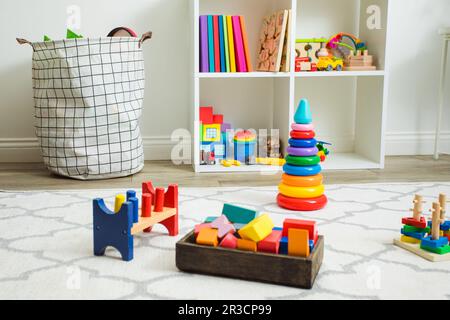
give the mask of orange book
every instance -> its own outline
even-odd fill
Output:
[[[247,32],[245,22],[245,20],[243,16],[240,16],[240,22],[242,35],[244,47],[246,61],[247,67],[247,72],[252,72],[253,70],[252,64],[251,62],[250,53],[249,49]]]

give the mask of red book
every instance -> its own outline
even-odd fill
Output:
[[[214,45],[215,65],[215,70],[216,72],[220,72],[221,68],[220,59],[220,49],[219,30],[219,17],[220,16],[217,15],[213,16],[213,21],[214,41]]]

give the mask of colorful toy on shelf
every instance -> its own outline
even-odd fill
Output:
[[[320,157],[321,162],[324,162],[329,154],[329,150],[324,146],[327,145],[331,145],[330,143],[322,141],[318,141],[316,146],[319,151],[317,155]]]
[[[333,51],[335,56],[341,56],[344,60],[344,71],[361,71],[376,70],[376,66],[374,66],[373,56],[369,55],[368,49],[365,43],[352,34],[346,33],[338,33],[330,38],[327,43],[327,48]],[[345,40],[349,40],[350,44],[346,43]]]
[[[327,198],[324,193],[323,177],[321,174],[321,168],[320,163],[322,159],[319,155],[318,143],[315,137],[314,127],[312,123],[312,115],[309,103],[306,99],[302,99],[299,104],[298,108],[294,117],[295,122],[292,126],[291,137],[289,140],[290,145],[287,149],[286,163],[283,167],[284,173],[282,177],[282,182],[278,185],[279,193],[277,197],[277,202],[279,206],[290,210],[307,211],[312,211],[321,209],[327,204]],[[325,154],[325,150],[321,151]]]
[[[285,219],[282,228],[275,226],[268,213],[259,214],[255,211],[229,204],[224,204],[222,215],[209,223],[204,223],[196,226],[195,230],[177,243],[176,256],[177,267],[185,271],[227,276],[251,280],[263,281],[284,284],[306,288],[311,288],[318,272],[323,258],[323,237],[318,235],[316,222],[296,219]],[[276,270],[272,269],[275,264],[277,266]]]
[[[317,66],[318,70],[323,71],[331,71],[335,70],[338,71],[342,71],[344,67],[344,62],[342,59],[334,57],[326,56],[328,57],[319,57],[319,62],[318,60]]]
[[[201,138],[200,153],[200,165],[215,165],[217,160],[225,159],[226,155],[227,144],[226,133],[226,129],[231,129],[230,125],[223,122],[224,118],[222,114],[214,114],[212,105],[199,108],[201,127],[200,125],[201,130],[200,134]]]
[[[281,158],[256,158],[256,164],[266,165],[275,166],[283,166],[286,162],[286,160]]]
[[[400,239],[394,239],[394,244],[413,253],[433,262],[442,261],[450,261],[450,247],[449,243],[450,237],[449,233],[450,227],[450,221],[445,221],[446,205],[447,202],[445,194],[439,194],[439,202],[434,202],[430,211],[432,212],[432,220],[428,222],[422,214],[422,205],[424,202],[422,196],[416,194],[413,201],[414,207],[412,210],[413,216],[402,219],[403,228],[401,230],[401,235]]]
[[[142,232],[151,232],[152,227],[156,224],[161,224],[165,226],[169,232],[170,237],[178,235],[178,185],[170,185],[166,191],[162,188],[154,188],[151,182],[146,182],[142,184],[141,210],[139,207],[139,201],[134,190],[127,191],[126,200],[124,195],[117,195],[115,205],[115,212],[109,210],[105,204],[103,199],[98,198],[93,200],[93,224],[94,254],[97,256],[103,256],[107,247],[111,246],[115,248],[120,252],[121,256],[124,261],[129,261],[133,259],[134,235]]]
[[[318,70],[317,64],[319,57],[319,52],[326,46],[327,39],[323,38],[314,38],[310,39],[297,39],[296,42],[295,53],[296,51],[295,68],[295,72],[308,71],[312,72]]]
[[[243,163],[248,164],[256,164],[256,149],[257,141],[256,143],[257,135],[252,131],[247,130],[237,131],[233,139],[234,143],[234,159]]]

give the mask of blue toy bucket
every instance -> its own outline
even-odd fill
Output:
[[[255,155],[255,151],[256,141],[252,141],[244,142],[234,140],[234,159],[244,163],[248,161],[250,157],[254,156]]]

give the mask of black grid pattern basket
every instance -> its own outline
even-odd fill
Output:
[[[83,180],[111,178],[129,175],[140,171],[144,164],[143,146],[138,122],[141,117],[145,83],[143,52],[138,39],[134,38],[111,37],[96,39],[76,39],[33,43],[33,83],[35,107],[36,133],[39,140],[44,161],[50,171],[57,174]]]

